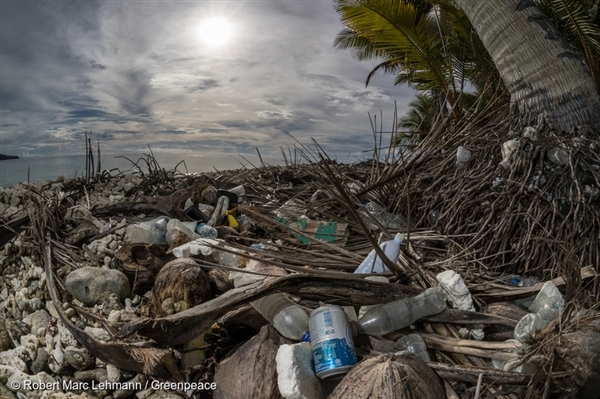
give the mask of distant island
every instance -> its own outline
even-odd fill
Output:
[[[19,159],[19,157],[17,156],[8,155],[0,154],[0,160],[6,160],[15,159]]]

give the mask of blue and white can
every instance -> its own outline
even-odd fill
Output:
[[[309,328],[315,369],[315,373],[319,378],[324,379],[346,373],[355,365],[357,361],[351,329],[348,322],[347,316],[342,307],[334,305],[327,305],[314,310],[309,319]]]

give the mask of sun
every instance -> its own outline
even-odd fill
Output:
[[[219,17],[213,17],[205,20],[201,23],[199,31],[201,39],[207,44],[211,46],[217,46],[226,43],[232,35],[233,31],[231,23],[227,19]]]

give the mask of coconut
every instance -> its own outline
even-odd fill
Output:
[[[354,367],[343,379],[327,399],[386,399],[390,398],[403,399],[418,399],[422,398],[435,399],[445,399],[446,397],[442,383],[436,373],[419,357],[407,351],[403,351],[390,354],[386,354],[364,360]]]
[[[163,302],[168,298],[172,298],[173,303],[181,301],[185,301],[189,307],[193,307],[209,299],[211,295],[211,291],[207,275],[196,262],[188,258],[180,258],[172,261],[166,264],[159,272],[154,283],[151,302],[152,306],[152,314],[159,318],[168,315],[162,308]]]

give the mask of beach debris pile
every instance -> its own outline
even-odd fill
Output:
[[[595,268],[583,264],[569,275],[556,275],[546,281],[487,269],[458,251],[451,236],[426,228],[410,229],[410,217],[386,206],[380,197],[370,195],[358,200],[377,164],[342,165],[327,160],[302,165],[270,166],[204,175],[177,174],[163,184],[138,174],[108,176],[91,183],[72,178],[1,189],[2,241],[0,261],[0,396],[11,398],[284,398],[445,398],[494,396],[500,398],[539,397],[546,392],[567,393],[582,398],[598,398],[600,375],[600,317],[595,304],[588,304],[583,296],[567,298],[564,289],[577,282],[583,287],[599,282]],[[329,329],[316,328],[315,314],[336,315]],[[342,342],[346,354],[335,352]]]

